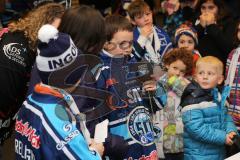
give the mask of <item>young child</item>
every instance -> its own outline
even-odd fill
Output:
[[[106,154],[110,159],[157,159],[157,153],[154,141],[154,134],[156,136],[160,133],[158,129],[155,129],[152,123],[150,112],[155,105],[159,107],[158,97],[155,97],[149,100],[149,96],[152,96],[150,92],[156,89],[156,83],[151,80],[144,82],[144,86],[133,76],[135,71],[131,69],[131,65],[136,65],[135,59],[129,59],[132,52],[133,34],[133,29],[131,23],[127,18],[117,15],[106,17],[106,29],[107,41],[104,46],[104,48],[100,56],[104,63],[104,65],[98,81],[99,88],[104,89],[114,94],[106,100],[109,106],[113,111],[106,116],[109,121],[108,129],[109,128],[110,135],[116,135],[119,137],[123,137],[125,142],[128,144],[125,146],[115,141],[116,148],[111,150],[112,151]],[[149,71],[145,64],[138,65],[141,74]],[[119,155],[123,148],[122,147],[128,147],[122,155]]]
[[[223,64],[218,58],[211,56],[206,56],[198,60],[196,64],[196,71],[194,79],[187,87],[184,91],[181,100],[182,112],[182,116],[184,127],[184,160],[201,159],[212,159],[223,160],[225,157],[225,148],[224,144],[231,145],[233,144],[233,137],[236,135],[237,131],[232,119],[227,113],[227,110],[225,106],[226,99],[228,95],[229,90],[225,87],[222,92],[222,94],[218,93],[217,85],[221,84],[224,78],[223,75]]]
[[[177,48],[185,48],[190,51],[192,52],[193,56],[193,60],[194,66],[192,74],[193,72],[194,74],[194,70],[196,62],[201,56],[197,49],[196,48],[196,47],[198,43],[198,39],[197,34],[194,28],[191,27],[185,24],[183,24],[176,30],[175,35],[175,44]]]
[[[172,47],[172,44],[170,39],[166,32],[162,29],[158,28],[157,27],[153,25],[153,21],[152,12],[149,7],[147,3],[142,0],[135,0],[129,5],[128,9],[128,13],[130,17],[132,24],[136,26],[134,29],[134,48],[137,52],[136,57],[141,59],[141,57],[145,57],[148,61],[155,65],[159,65],[161,62],[163,55],[169,51]]]
[[[229,113],[232,117],[235,124],[236,124],[239,133],[240,135],[240,92],[239,88],[240,82],[240,68],[239,64],[240,60],[240,46],[237,47],[239,48],[234,49],[229,55],[227,60],[226,69],[226,79],[225,84],[230,86],[231,88],[229,102],[230,105],[228,109]],[[237,27],[236,40],[236,44],[239,45],[240,43],[240,22],[239,20]]]
[[[104,149],[103,145],[92,142],[91,144],[87,133],[87,129],[84,122],[84,115],[80,113],[76,104],[72,96],[72,92],[80,82],[81,73],[77,72],[73,72],[77,69],[75,65],[80,67],[79,54],[78,50],[69,35],[59,32],[54,26],[48,25],[44,25],[39,31],[38,36],[39,40],[38,49],[38,55],[36,59],[37,68],[42,82],[35,86],[33,93],[26,99],[17,116],[15,127],[15,145],[16,159],[34,159],[38,160],[47,159],[86,159],[97,160],[101,159]],[[62,79],[65,84],[58,84]]]
[[[157,140],[156,145],[157,145],[158,153],[159,158],[164,158],[167,160],[176,159],[180,160],[183,159],[183,127],[181,115],[180,110],[181,112],[180,103],[180,95],[177,95],[171,87],[168,87],[166,91],[167,101],[163,109],[163,110],[156,112],[154,121],[156,125],[160,127],[163,132],[163,136]],[[181,77],[184,81],[184,75],[190,73],[191,73],[193,64],[192,57],[193,59],[191,52],[182,48],[174,49],[168,53],[163,57],[163,61],[164,65],[167,70],[166,74],[161,78],[160,83],[163,83],[162,78],[168,81],[172,76]],[[164,155],[160,153],[163,151]],[[164,121],[158,121],[162,119]]]

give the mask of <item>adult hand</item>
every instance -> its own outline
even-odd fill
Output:
[[[90,148],[92,148],[100,154],[100,156],[103,156],[104,150],[104,148],[103,143],[96,143],[96,142],[92,140],[90,146]]]

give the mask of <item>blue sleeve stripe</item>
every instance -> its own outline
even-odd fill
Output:
[[[24,104],[26,108],[30,110],[38,116],[39,116],[41,120],[44,127],[48,133],[54,140],[56,143],[60,143],[61,142],[60,140],[53,131],[50,126],[49,126],[44,118],[42,113],[37,109],[30,105],[25,101]],[[65,146],[63,149],[62,149],[65,154],[69,159],[74,160],[75,160],[75,158],[69,151]]]

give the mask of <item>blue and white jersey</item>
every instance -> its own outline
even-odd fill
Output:
[[[153,33],[148,37],[144,37],[140,35],[140,31],[138,27],[135,27],[134,30],[134,54],[137,59],[141,59],[143,58],[154,64],[158,64],[161,63],[163,55],[168,52],[172,49],[172,43],[170,38],[166,32],[162,29],[155,26],[153,26]]]
[[[151,112],[157,108],[162,108],[158,98],[153,93],[147,92],[142,89],[142,83],[140,78],[135,75],[142,74],[132,70],[131,65],[135,65],[135,67],[139,69],[138,72],[148,72],[147,66],[145,64],[141,64],[137,65],[132,59],[127,59],[127,57],[116,58],[112,58],[103,51],[100,56],[104,63],[100,76],[97,83],[98,88],[104,89],[113,93],[113,96],[108,98],[106,101],[109,106],[113,111],[106,116],[109,120],[109,131],[111,134],[120,136],[124,137],[124,140],[128,142],[129,148],[127,152],[124,156],[125,159],[157,159],[157,153],[154,141],[157,136],[161,133],[161,129],[153,127]]]
[[[88,145],[83,136],[78,123],[74,119],[71,115],[70,110],[65,106],[66,104],[61,97],[55,95],[49,94],[45,94],[34,91],[27,99],[23,104],[17,116],[16,121],[15,129],[16,133],[15,142],[15,151],[17,160],[25,159],[32,160],[42,160],[67,159],[76,160],[80,159],[87,160],[97,160],[102,159],[96,151],[89,149]]]

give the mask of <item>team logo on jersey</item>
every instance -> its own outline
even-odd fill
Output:
[[[25,59],[21,56],[21,52],[26,52],[26,48],[21,47],[24,45],[17,43],[10,43],[6,45],[4,45],[3,49],[5,56],[19,64],[25,67],[26,66]]]
[[[148,110],[143,106],[137,106],[129,115],[127,124],[128,126],[128,130],[133,140],[142,145],[147,146],[148,146],[154,143],[154,137],[156,136],[154,132],[153,126],[150,119],[150,115]]]

